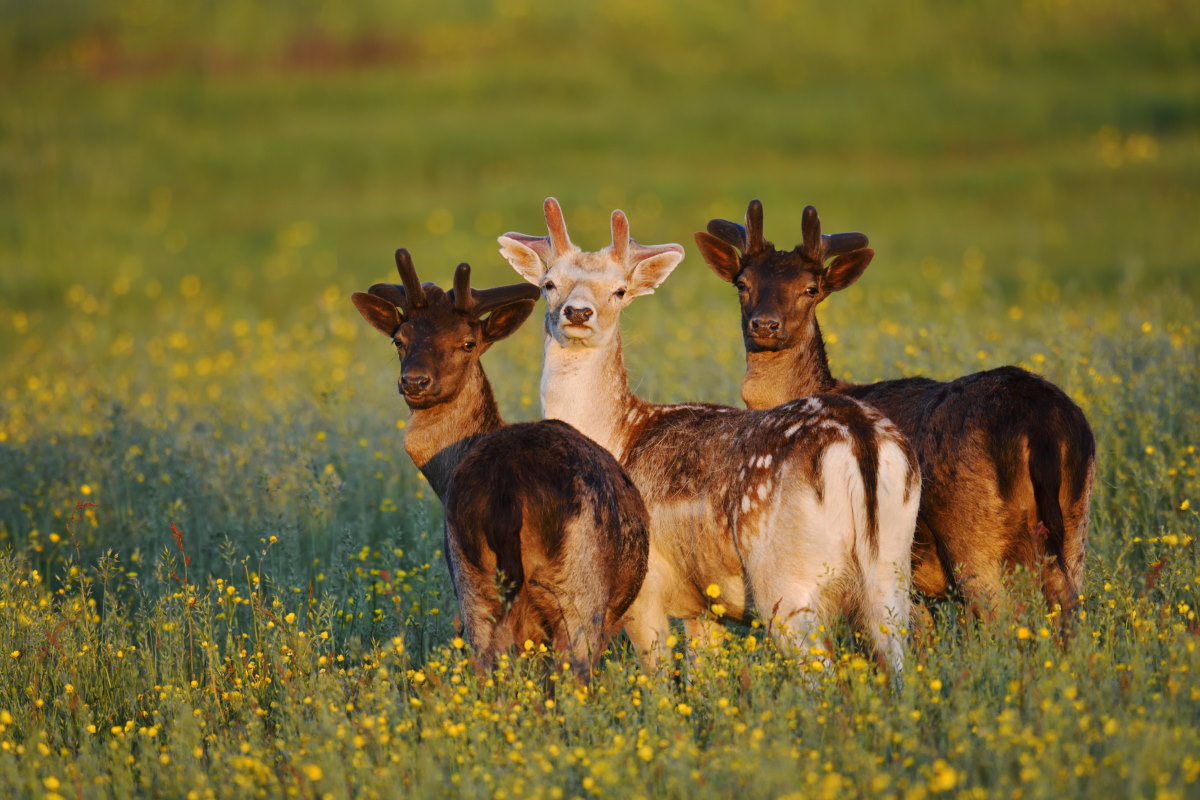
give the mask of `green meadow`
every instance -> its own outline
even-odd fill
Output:
[[[1200,793],[1200,452],[1200,6],[1174,0],[858,3],[620,0],[588,6],[521,0],[382,3],[0,1],[0,743],[0,793],[15,797],[605,797],[1186,798]],[[764,201],[767,236],[781,246],[798,242],[802,207],[816,205],[826,231],[863,230],[878,254],[861,281],[826,302],[820,314],[835,374],[860,380],[919,374],[942,378],[1018,363],[1060,384],[1089,415],[1099,445],[1087,577],[1073,636],[1017,581],[995,624],[977,624],[952,603],[933,606],[934,628],[893,685],[850,634],[830,630],[831,668],[785,658],[755,622],[690,651],[680,630],[675,668],[645,675],[620,639],[590,686],[575,685],[550,652],[518,652],[494,674],[476,674],[455,628],[456,606],[441,552],[441,505],[406,457],[395,351],[357,316],[348,295],[395,276],[391,252],[408,247],[422,278],[445,285],[460,260],[472,263],[477,287],[517,281],[494,242],[504,231],[543,232],[542,198],[560,199],[574,240],[588,250],[607,245],[610,210],[624,208],[639,242],[682,242],[689,254],[668,282],[623,315],[630,384],[651,400],[738,403],[743,360],[735,292],[706,269],[690,238],[714,216],[740,219],[750,198]],[[483,360],[507,419],[539,418],[540,312]]]

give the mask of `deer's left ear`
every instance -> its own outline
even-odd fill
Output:
[[[500,252],[515,270],[530,283],[539,286],[548,266],[534,249],[520,239],[525,239],[531,243],[543,241],[532,237],[526,237],[514,234],[507,234],[497,239],[501,247]]]
[[[741,270],[741,261],[738,252],[729,244],[715,236],[706,232],[699,232],[694,235],[696,243],[705,262],[716,275],[726,282],[732,283],[737,275]]]
[[[352,301],[365,320],[382,333],[391,338],[403,321],[396,306],[390,301],[371,294],[360,292],[354,292],[351,297]]]
[[[505,338],[515,332],[527,319],[535,307],[536,300],[530,299],[524,299],[508,303],[493,310],[481,323],[481,330],[484,341],[487,345]]]
[[[869,248],[863,248],[836,257],[824,273],[823,288],[829,292],[838,291],[846,288],[853,284],[862,274],[873,259],[874,251]]]
[[[631,297],[635,297],[650,294],[665,280],[684,258],[684,250],[679,244],[663,245],[657,252],[638,260],[630,271],[628,279],[628,290]]]

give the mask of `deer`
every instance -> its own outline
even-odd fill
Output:
[[[1096,444],[1086,416],[1064,391],[1046,379],[1015,366],[1005,366],[945,381],[916,376],[862,384],[833,379],[816,310],[831,293],[846,289],[862,275],[875,255],[862,233],[822,234],[818,212],[811,205],[804,209],[801,222],[802,242],[791,250],[780,250],[764,238],[762,203],[751,201],[743,225],[717,218],[694,237],[704,260],[716,275],[737,288],[747,363],[741,395],[748,408],[763,409],[820,392],[858,399],[881,411],[905,433],[918,454],[923,483],[913,555],[914,586],[926,597],[945,597],[956,589],[979,617],[992,619],[1013,570],[1020,565],[1030,571],[1051,608],[1057,605],[1068,618],[1082,587]]]
[[[649,669],[669,653],[670,618],[683,619],[690,636],[711,635],[720,621],[745,619],[753,607],[767,622],[768,633],[784,653],[801,661],[809,656],[828,662],[827,653],[813,647],[822,625],[848,617],[866,637],[882,666],[898,676],[903,667],[910,598],[910,551],[921,486],[914,453],[895,425],[857,400],[837,395],[817,395],[760,412],[704,403],[653,404],[638,397],[629,389],[619,329],[620,313],[637,297],[654,293],[685,255],[680,244],[642,246],[630,237],[628,217],[618,209],[611,216],[611,245],[588,253],[571,243],[560,206],[553,196],[543,202],[548,236],[508,233],[498,238],[503,257],[547,299],[541,396],[544,416],[568,422],[616,456],[641,492],[650,516],[650,552],[646,579],[625,628]],[[719,591],[720,609],[709,605],[713,585]]]
[[[364,319],[393,342],[402,364],[397,388],[411,412],[404,440],[405,450],[444,505],[444,550],[467,639],[481,669],[494,667],[499,655],[519,645],[547,643],[567,655],[576,678],[586,680],[638,594],[648,567],[648,512],[634,483],[609,453],[565,423],[553,420],[510,424],[503,423],[480,357],[496,342],[511,335],[529,316],[540,293],[525,283],[480,290],[470,288],[470,265],[458,265],[450,291],[419,281],[409,252],[400,248],[395,257],[402,284],[379,283],[351,297]]]

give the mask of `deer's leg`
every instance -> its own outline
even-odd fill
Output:
[[[822,612],[822,599],[834,581],[833,571],[824,567],[806,567],[788,559],[777,559],[756,567],[753,571],[748,570],[755,606],[767,620],[768,633],[780,648],[797,659],[804,659],[815,644],[817,631],[824,618]]]
[[[669,619],[658,598],[639,595],[627,612],[625,630],[637,650],[643,669],[648,672],[656,671],[661,663],[669,658],[669,649],[666,642],[670,634]]]
[[[670,625],[667,609],[667,592],[672,567],[651,547],[648,570],[638,596],[626,611],[624,628],[637,651],[644,670],[653,671],[658,668],[661,660],[668,659],[670,655],[667,640],[670,635]]]
[[[905,642],[905,632],[911,623],[909,584],[907,564],[901,565],[880,559],[872,568],[873,575],[864,576],[864,590],[860,612],[861,622],[872,642],[876,654],[887,662],[897,676],[903,669]]]
[[[511,631],[502,629],[503,610],[493,597],[495,590],[489,585],[483,586],[483,578],[478,576],[478,581],[460,571],[455,580],[465,637],[470,644],[479,666],[488,669],[493,668],[498,653],[512,645]]]
[[[687,635],[689,644],[689,652],[693,655],[704,650],[716,649],[724,641],[725,633],[725,627],[717,620],[705,617],[688,619],[684,623],[685,631]]]
[[[986,621],[994,620],[1004,597],[1004,566],[1007,558],[1011,558],[1013,537],[1002,509],[996,506],[996,499],[979,487],[958,484],[952,492],[941,486],[931,489],[923,499],[922,514],[937,539],[945,566],[952,575],[955,586],[965,602],[977,618]]]

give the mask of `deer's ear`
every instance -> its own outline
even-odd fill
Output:
[[[842,290],[853,284],[867,268],[874,256],[874,251],[869,248],[863,248],[836,257],[826,270],[823,282],[823,288],[829,292]]]
[[[673,244],[654,254],[638,260],[629,274],[628,287],[630,296],[634,297],[651,294],[665,280],[684,258],[684,252],[681,246]]]
[[[696,243],[705,262],[718,277],[727,282],[732,283],[737,275],[741,270],[741,263],[740,256],[734,247],[713,235],[705,232],[699,232],[694,235]]]
[[[530,299],[523,299],[508,303],[493,310],[481,323],[484,342],[489,345],[494,342],[506,338],[517,330],[530,315],[536,304],[536,300]]]
[[[532,284],[540,286],[542,278],[548,267],[536,251],[512,236],[506,235],[498,238],[501,254],[520,275]]]
[[[398,309],[392,302],[368,293],[356,292],[351,296],[352,301],[365,320],[386,336],[392,337],[403,320]]]

